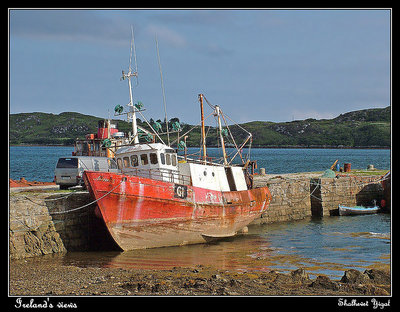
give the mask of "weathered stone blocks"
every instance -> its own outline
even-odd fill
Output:
[[[310,180],[310,191],[312,192],[311,205],[312,214],[318,216],[338,215],[338,205],[354,206],[359,205],[366,206],[373,205],[373,200],[376,200],[378,204],[383,197],[383,186],[378,182],[376,177],[368,177],[346,176],[347,177],[331,178],[315,178]]]

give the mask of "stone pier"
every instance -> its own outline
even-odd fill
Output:
[[[257,176],[254,180],[254,187],[264,186],[268,186],[272,196],[271,202],[266,212],[262,214],[261,218],[256,219],[252,224],[259,224],[277,222],[303,219],[307,217],[311,216],[310,187],[310,178],[298,178],[296,179],[279,176],[271,178],[266,178],[262,176]]]
[[[347,177],[333,178],[315,178],[310,180],[310,191],[313,192],[311,198],[311,205],[312,215],[321,216],[338,215],[338,205],[353,206],[359,205],[364,206],[373,206],[373,199],[379,205],[384,196],[382,183],[374,183],[378,179],[375,177],[367,177],[345,176]]]
[[[81,209],[73,210],[91,203],[91,199],[88,192],[50,192],[30,191],[19,193],[10,192],[9,211],[9,243],[10,258],[15,259],[61,252],[72,251],[117,250],[118,248],[113,241],[105,227],[103,221],[95,215],[96,204],[91,204]]]
[[[254,181],[254,186],[268,186],[272,195],[272,199],[269,207],[265,213],[258,219],[253,222],[253,224],[259,224],[303,219],[312,216],[325,216],[338,215],[338,205],[341,204],[351,206],[360,205],[367,206],[372,205],[374,199],[379,204],[384,195],[383,187],[377,176],[340,176],[333,178],[322,178],[320,174],[308,173],[306,174],[263,175],[255,176]]]

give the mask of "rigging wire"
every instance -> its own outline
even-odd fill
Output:
[[[162,91],[163,100],[165,116],[165,119],[167,131],[167,140],[169,147],[170,145],[169,130],[167,114],[166,105],[165,93],[163,79],[161,64],[160,59],[158,42],[157,37],[157,35],[155,35],[156,46],[157,52],[158,62],[160,74]]]

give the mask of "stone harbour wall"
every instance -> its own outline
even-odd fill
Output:
[[[364,206],[373,206],[373,199],[379,205],[384,194],[383,191],[383,187],[381,183],[376,183],[377,177],[369,177],[345,176],[347,177],[331,178],[315,178],[310,180],[311,204],[312,215],[321,216],[338,215],[338,205],[353,206],[359,205]]]
[[[11,259],[17,259],[34,256],[62,252],[66,251],[65,247],[61,238],[55,227],[44,200],[43,196],[24,195],[24,194],[16,196],[10,193],[9,206],[9,253]]]
[[[254,187],[268,186],[272,196],[270,204],[267,210],[262,214],[261,218],[256,219],[252,224],[259,224],[303,219],[307,217],[311,216],[310,187],[309,179],[298,179],[284,178],[281,176],[271,179],[266,179],[259,175],[254,181]]]
[[[9,210],[9,244],[10,258],[15,259],[69,251],[84,251],[104,249],[111,250],[117,249],[115,245],[103,224],[102,220],[96,217],[95,212],[96,204],[91,204],[81,209],[73,210],[91,203],[89,192],[64,193],[24,192],[26,193],[10,193]]]
[[[95,215],[96,204],[91,203],[92,201],[87,191],[79,191],[81,192],[72,193],[68,196],[64,196],[56,195],[48,196],[46,201],[49,213],[51,213],[52,219],[55,225],[55,229],[59,234],[65,246],[68,251],[93,251],[105,248],[113,249],[114,244],[102,220]]]
[[[271,177],[259,175],[254,177],[254,187],[268,186],[272,195],[272,199],[268,208],[259,219],[255,220],[252,224],[259,224],[303,219],[312,216],[323,216],[338,215],[338,204],[352,206],[359,205],[368,206],[372,205],[375,199],[378,205],[384,196],[384,191],[378,177],[374,176],[339,176],[334,178],[311,177],[307,176],[289,177],[286,175]]]

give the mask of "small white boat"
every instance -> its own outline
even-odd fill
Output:
[[[339,204],[339,214],[340,216],[351,215],[372,214],[377,213],[380,208],[380,207],[376,205],[376,201],[374,201],[374,206],[372,207],[357,206],[351,207],[344,206]]]

